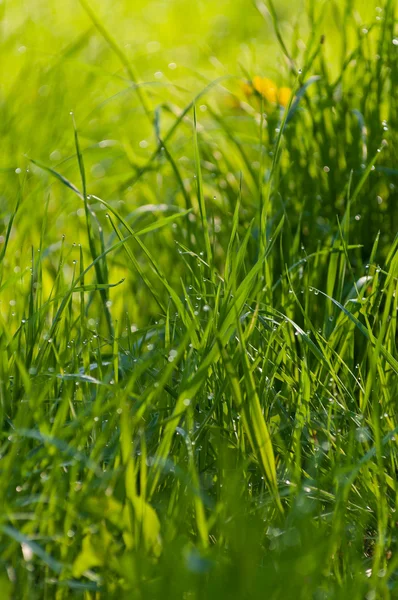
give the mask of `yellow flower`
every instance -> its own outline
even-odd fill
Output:
[[[278,92],[278,101],[280,105],[286,107],[288,104],[290,100],[291,94],[292,93],[290,88],[286,87],[281,87]]]
[[[277,103],[278,90],[276,84],[272,80],[258,76],[255,76],[252,82],[253,88],[270,103]]]

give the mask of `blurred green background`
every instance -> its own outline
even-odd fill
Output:
[[[143,151],[135,144],[148,134],[146,123],[139,120],[141,109],[133,91],[126,91],[128,84],[123,66],[93,25],[78,0],[10,2],[6,0],[1,4],[1,60],[2,68],[0,89],[2,146],[0,168],[20,166],[24,154],[53,161],[67,152],[67,140],[71,141],[69,111],[74,110],[82,134],[92,141],[129,135],[135,152]],[[153,97],[152,106],[170,97],[177,101],[187,101],[207,83],[218,77],[254,75],[258,74],[273,78],[280,84],[290,84],[288,66],[276,42],[270,21],[263,18],[254,2],[248,0],[191,2],[187,0],[118,2],[98,0],[90,4],[130,60]],[[298,66],[310,32],[306,11],[310,8],[322,17],[322,30],[327,37],[325,50],[328,66],[337,72],[340,65],[342,49],[338,35],[343,27],[350,38],[350,27],[357,24],[345,14],[345,2],[330,0],[312,0],[289,2],[278,0],[276,7],[281,30],[288,45],[298,51]],[[377,1],[356,1],[357,23],[373,18]]]

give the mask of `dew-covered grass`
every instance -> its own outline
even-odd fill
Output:
[[[398,598],[397,488],[398,380],[397,328],[398,290],[398,176],[397,143],[398,24],[395,0],[309,0],[305,2],[229,2],[65,0],[1,2],[0,167],[0,498],[0,596],[2,600],[215,599],[384,600]]]

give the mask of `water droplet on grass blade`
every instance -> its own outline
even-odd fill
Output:
[[[21,548],[24,560],[27,562],[31,561],[33,558],[33,551],[29,543],[23,542],[21,544]]]

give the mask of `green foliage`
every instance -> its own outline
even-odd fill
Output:
[[[2,34],[1,59],[0,250],[0,588],[3,599],[165,599],[392,599],[398,596],[396,508],[398,357],[397,350],[398,278],[397,143],[398,23],[394,1],[310,0],[294,6],[284,2],[145,2],[35,1],[23,8],[21,2],[0,4]],[[251,84],[255,75],[275,80],[276,89],[291,88],[290,100],[271,102]]]

